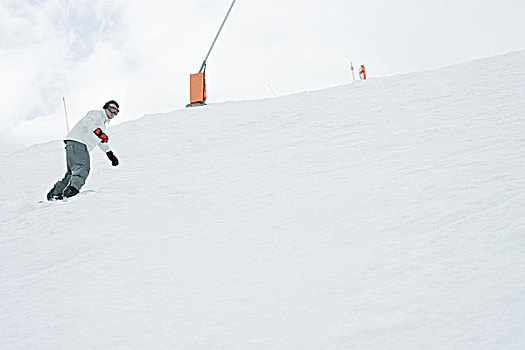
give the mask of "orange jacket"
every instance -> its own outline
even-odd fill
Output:
[[[366,80],[366,73],[364,65],[361,65],[360,68],[359,73],[360,75],[363,74],[363,79]]]

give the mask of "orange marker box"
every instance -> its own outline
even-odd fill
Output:
[[[205,102],[206,98],[205,73],[196,73],[190,75],[190,103]]]

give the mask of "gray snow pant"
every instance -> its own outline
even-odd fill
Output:
[[[56,183],[53,188],[53,196],[61,195],[66,187],[70,185],[80,191],[81,188],[85,183],[90,171],[90,157],[86,145],[82,143],[74,141],[66,141],[66,155],[67,171],[63,179]]]

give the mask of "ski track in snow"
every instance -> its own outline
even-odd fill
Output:
[[[38,203],[65,169],[62,141],[38,144],[0,160],[0,349],[437,349],[522,349],[525,342],[525,175],[525,99],[525,51],[521,51],[437,70],[358,82],[338,87],[265,100],[230,102],[148,116],[110,128],[112,147],[122,163],[114,169],[99,150],[92,151],[92,171],[84,190],[95,192],[63,202]]]

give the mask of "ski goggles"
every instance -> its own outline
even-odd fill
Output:
[[[112,114],[117,115],[118,115],[119,111],[120,110],[115,107],[110,106],[107,108]]]

